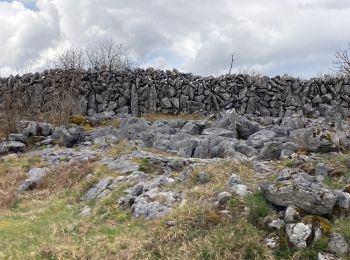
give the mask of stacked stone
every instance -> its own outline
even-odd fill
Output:
[[[90,115],[107,111],[126,112],[134,115],[157,112],[166,113],[192,113],[196,112],[211,113],[217,111],[233,109],[242,114],[251,114],[259,116],[268,116],[279,117],[297,114],[313,117],[341,114],[345,117],[350,116],[350,77],[344,77],[335,78],[328,76],[306,80],[292,77],[287,75],[270,78],[266,76],[252,76],[241,74],[224,75],[217,77],[210,76],[206,77],[196,76],[190,73],[181,73],[176,70],[169,70],[165,71],[150,68],[121,71],[95,71],[91,70],[74,72],[55,69],[33,74],[29,73],[22,76],[11,76],[0,79],[1,102],[4,98],[4,93],[29,104],[32,111],[41,112],[49,110],[57,97],[62,95],[62,89],[69,89],[71,94],[78,102],[81,114]]]

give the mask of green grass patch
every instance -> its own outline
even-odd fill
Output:
[[[344,235],[347,240],[350,241],[350,218],[348,217],[343,217],[336,220],[333,225],[333,231],[338,232]]]
[[[327,250],[328,242],[328,238],[324,237],[310,245],[306,248],[302,249],[298,249],[288,246],[288,242],[286,237],[279,248],[274,251],[274,253],[275,259],[282,260],[288,259],[303,260],[307,259],[310,260],[317,260],[318,258],[318,253],[320,252],[324,252]]]
[[[258,225],[259,221],[259,219],[266,217],[269,213],[271,208],[270,207],[270,206],[264,197],[261,193],[254,193],[246,196],[245,199],[246,204],[249,208],[249,217],[248,217],[250,222],[256,225]]]

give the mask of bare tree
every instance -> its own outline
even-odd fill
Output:
[[[71,45],[60,52],[56,58],[55,62],[54,62],[56,67],[61,68],[67,70],[79,70],[84,69],[86,64],[85,55],[85,50],[82,48],[78,48]]]
[[[131,66],[132,63],[126,50],[122,44],[117,44],[113,39],[108,39],[106,40],[101,40],[97,45],[91,46],[87,48],[86,53],[87,59],[91,68],[99,68],[104,67],[109,70],[122,70],[126,68]]]
[[[231,61],[230,66],[229,73],[230,75],[233,67],[235,53],[233,52],[232,51],[231,57]]]
[[[350,75],[350,45],[348,42],[348,46],[346,49],[337,51],[335,55],[335,61],[333,62],[336,69],[340,74],[346,75]]]
[[[52,63],[56,67],[61,68],[67,70],[79,70],[84,69],[89,67],[97,69],[102,68],[109,70],[122,70],[126,68],[131,67],[132,63],[127,51],[122,44],[117,44],[112,38],[107,40],[102,40],[96,44],[85,48],[73,47],[75,46],[71,45],[60,52]]]

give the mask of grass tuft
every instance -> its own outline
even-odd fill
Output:
[[[197,114],[192,114],[184,113],[174,114],[156,113],[147,113],[142,115],[142,117],[146,119],[148,121],[152,122],[166,120],[204,120],[205,118],[204,116]]]

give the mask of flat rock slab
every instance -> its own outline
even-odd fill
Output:
[[[22,182],[18,188],[18,191],[26,191],[31,189],[34,187],[48,174],[49,170],[48,168],[32,168],[27,174],[28,178]]]
[[[112,182],[114,178],[108,177],[104,179],[103,179],[96,184],[85,193],[81,198],[82,201],[86,201],[96,199],[101,193],[105,191]]]
[[[146,198],[142,197],[138,199],[137,200],[131,209],[132,212],[134,217],[138,218],[139,217],[145,217],[145,219],[154,219],[164,215],[170,211],[170,208],[157,202],[149,202]]]
[[[221,128],[211,127],[213,128],[207,128],[203,130],[202,134],[205,135],[213,135],[225,137],[231,138],[235,138],[236,137],[236,133],[232,131]]]
[[[11,153],[11,152],[15,153],[19,152],[23,152],[26,146],[24,143],[17,141],[5,141],[1,143],[0,144],[0,155],[2,154]]]
[[[283,206],[293,205],[301,208],[311,214],[322,215],[331,213],[337,200],[337,196],[336,193],[328,189],[320,182],[316,178],[305,173],[299,173],[288,176],[279,179],[274,183],[262,185],[261,186],[262,191],[267,200],[276,205]]]
[[[121,173],[125,173],[130,172],[137,171],[139,170],[139,166],[135,163],[128,160],[120,159],[116,159],[118,160],[111,161],[111,162],[107,164],[108,169],[117,171]]]

